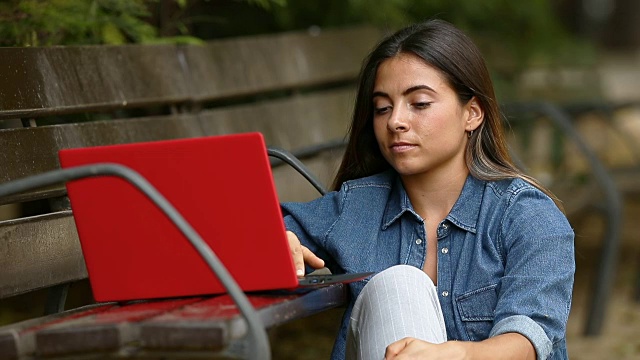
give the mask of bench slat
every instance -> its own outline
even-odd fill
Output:
[[[58,149],[202,136],[254,131],[262,132],[268,145],[294,149],[316,144],[342,137],[346,130],[351,110],[352,88],[348,88],[278,100],[204,111],[197,115],[175,115],[83,123],[20,129],[0,130],[0,142],[13,151],[0,152],[0,183],[59,168]],[[0,198],[0,204],[64,195],[66,191],[63,184],[23,194]]]
[[[253,95],[276,90],[354,80],[359,70],[361,60],[381,34],[370,26],[350,29],[328,30],[315,36],[302,32],[214,41],[202,46],[143,45],[94,47],[90,46],[40,48],[0,48],[0,68],[8,70],[0,72],[0,119],[27,118],[47,115],[109,110],[157,105],[198,102]]]
[[[0,67],[8,70],[0,72],[0,81],[3,85],[0,89],[0,119],[13,118],[24,118],[45,115],[79,112],[85,110],[99,111],[132,106],[182,102],[188,100],[189,94],[188,86],[177,53],[177,48],[173,46],[128,46],[124,47],[112,46],[79,46],[73,47],[29,48],[0,48]]]
[[[352,111],[353,99],[355,95],[353,88],[349,87],[343,89],[323,92],[311,95],[297,96],[284,99],[203,111],[199,116],[204,133],[208,135],[215,135],[242,132],[259,131],[264,135],[266,144],[292,150],[303,148],[343,137],[347,130]]]
[[[238,96],[245,96],[262,92],[346,81],[354,81],[360,69],[362,60],[367,53],[380,38],[380,31],[372,27],[359,27],[350,29],[326,30],[314,36],[304,32],[287,33],[276,36],[261,36],[215,41],[201,47],[185,47],[185,56],[193,78],[195,102]],[[238,59],[247,59],[251,64],[242,61]]]
[[[71,211],[63,211],[50,214],[2,222],[0,224],[0,238],[5,239],[2,244],[3,254],[0,259],[0,299],[36,289],[86,278],[87,273]]]
[[[141,347],[144,352],[153,354],[169,351],[183,351],[210,352],[216,348],[212,348],[210,328],[222,318],[231,319],[227,323],[227,337],[225,345],[238,340],[245,334],[246,328],[243,321],[237,316],[237,309],[226,304],[231,304],[231,300],[227,295],[218,300],[202,302],[148,320],[140,324],[140,333]],[[281,295],[275,296],[251,295],[249,299],[258,312],[265,327],[273,327],[297,319],[309,316],[328,309],[343,305],[346,301],[346,287],[341,284],[320,288],[303,295]]]
[[[46,324],[40,326],[35,332],[35,350],[39,356],[57,356],[82,352],[113,351],[118,351],[121,347],[130,342],[136,341],[138,332],[133,326],[137,322],[160,315],[168,311],[201,301],[201,298],[188,298],[183,299],[135,303],[124,305],[115,305],[103,311],[93,313],[67,321],[60,321],[50,325]]]
[[[60,149],[133,142],[192,137],[203,135],[196,116],[191,115],[172,115],[161,117],[153,117],[125,120],[116,120],[19,129],[0,130],[0,142],[13,151],[0,152],[0,168],[4,170],[0,174],[0,182],[5,182],[60,168],[57,153]],[[0,204],[4,204],[47,197],[64,195],[65,191],[63,184],[24,194],[19,194],[0,199]]]
[[[35,353],[35,332],[43,326],[64,321],[73,321],[74,319],[84,317],[94,313],[108,310],[114,304],[110,303],[98,304],[85,306],[64,312],[28,320],[15,324],[0,327],[0,358],[11,360],[26,356]]]
[[[0,357],[12,359],[36,355],[45,357],[93,355],[97,352],[116,357],[135,357],[142,354],[154,354],[185,350],[190,352],[211,355],[221,351],[227,354],[235,350],[226,349],[232,344],[244,341],[247,329],[237,309],[228,295],[118,304],[113,303],[91,307],[87,310],[76,310],[18,324],[0,329]],[[271,327],[345,304],[347,297],[346,286],[339,284],[313,290],[302,294],[281,293],[272,295],[264,294],[252,294],[248,297],[266,327]]]

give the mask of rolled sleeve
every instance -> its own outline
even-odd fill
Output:
[[[496,309],[495,326],[491,332],[492,336],[507,332],[517,332],[528,338],[535,347],[538,359],[546,359],[554,351],[554,347],[565,338],[566,326],[570,310],[575,266],[573,232],[566,218],[550,199],[536,189],[522,187],[513,192],[509,206],[502,223],[502,240],[505,262],[505,272],[500,281],[498,305]]]
[[[537,355],[537,360],[543,360],[548,358],[552,350],[552,343],[541,326],[529,317],[522,315],[515,315],[503,319],[494,325],[490,333],[489,337],[493,337],[507,333],[518,333],[526,337],[533,345]]]

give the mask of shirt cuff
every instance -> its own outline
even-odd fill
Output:
[[[518,333],[526,337],[533,345],[537,355],[537,360],[544,360],[550,355],[552,348],[552,343],[549,339],[541,326],[529,317],[522,315],[514,315],[501,320],[496,324],[495,324],[488,337],[492,337],[507,333]]]

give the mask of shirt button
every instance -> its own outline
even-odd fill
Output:
[[[449,248],[445,247],[441,249],[441,251],[443,254],[447,254],[449,250],[447,249]]]
[[[422,243],[422,239],[418,239],[414,242],[418,245],[420,245]]]
[[[446,223],[442,225],[443,229],[447,229],[448,227],[448,223],[447,225]]]
[[[443,297],[447,297],[449,294],[449,292],[447,291],[443,291],[442,294]]]

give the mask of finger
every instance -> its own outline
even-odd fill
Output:
[[[302,247],[302,253],[304,262],[315,269],[319,269],[323,268],[325,264],[323,260],[316,255],[307,248],[303,246]]]
[[[397,355],[407,346],[413,341],[413,338],[407,337],[406,337],[391,344],[387,346],[385,353],[385,360],[393,359],[396,355]]]
[[[298,238],[293,232],[287,231],[286,233],[294,264],[296,271],[297,276],[304,276],[305,270],[303,253],[302,246]]]

